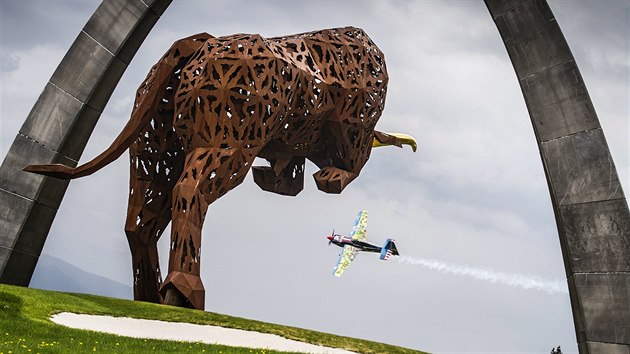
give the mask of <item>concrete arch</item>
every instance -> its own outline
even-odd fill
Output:
[[[96,123],[125,70],[147,35],[172,0],[104,0],[85,25],[58,66],[21,127],[0,168],[0,253],[0,283],[28,286],[53,221],[69,182],[22,172],[23,166],[33,163],[61,163],[70,166],[76,166]]]
[[[630,214],[600,124],[572,54],[552,13],[545,0],[484,0],[504,42],[516,72],[529,112],[545,172],[556,219],[569,287],[576,332],[580,353],[630,353]],[[9,206],[0,210],[0,282],[27,286],[55,215],[67,187],[67,181],[60,181],[23,173],[20,168],[31,163],[62,163],[75,166],[100,115],[129,62],[171,0],[104,0],[80,33],[48,83],[23,125],[0,168],[0,205]],[[62,124],[48,124],[53,120]]]
[[[572,53],[550,8],[545,0],[484,0],[503,40],[515,70],[528,110],[537,141],[549,189],[556,220],[569,288],[579,353],[630,353],[630,250],[630,213],[602,129]]]

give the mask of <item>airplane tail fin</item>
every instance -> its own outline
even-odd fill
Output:
[[[388,260],[391,256],[395,256],[399,255],[399,253],[395,244],[394,240],[390,239],[387,239],[383,247],[382,248],[380,255],[380,259],[383,260]]]

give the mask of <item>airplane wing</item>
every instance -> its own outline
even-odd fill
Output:
[[[342,252],[340,255],[336,265],[333,270],[333,274],[339,278],[342,274],[348,267],[358,252],[358,249],[349,245],[345,245]]]
[[[363,210],[359,212],[356,218],[352,232],[350,237],[354,240],[366,241],[367,223],[367,210]]]

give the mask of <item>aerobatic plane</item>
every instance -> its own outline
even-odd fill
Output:
[[[387,239],[383,247],[371,243],[366,241],[367,221],[367,211],[363,210],[357,215],[351,235],[348,237],[333,233],[327,237],[330,246],[331,243],[343,248],[336,265],[332,271],[335,276],[340,277],[354,259],[357,253],[361,251],[368,252],[380,253],[380,260],[387,260],[392,256],[400,255],[393,239]]]

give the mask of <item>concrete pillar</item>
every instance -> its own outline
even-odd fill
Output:
[[[580,353],[630,354],[630,213],[600,124],[576,63],[557,22],[545,0],[484,0],[498,28],[516,72],[531,118],[547,179],[557,224],[569,288],[578,345]]]
[[[75,167],[95,125],[118,82],[140,45],[161,15],[170,4],[171,0],[104,0],[83,28],[52,76],[22,126],[0,168],[0,283],[28,286],[54,217],[64,195],[68,182],[23,172],[22,168],[29,164],[60,163]]]

